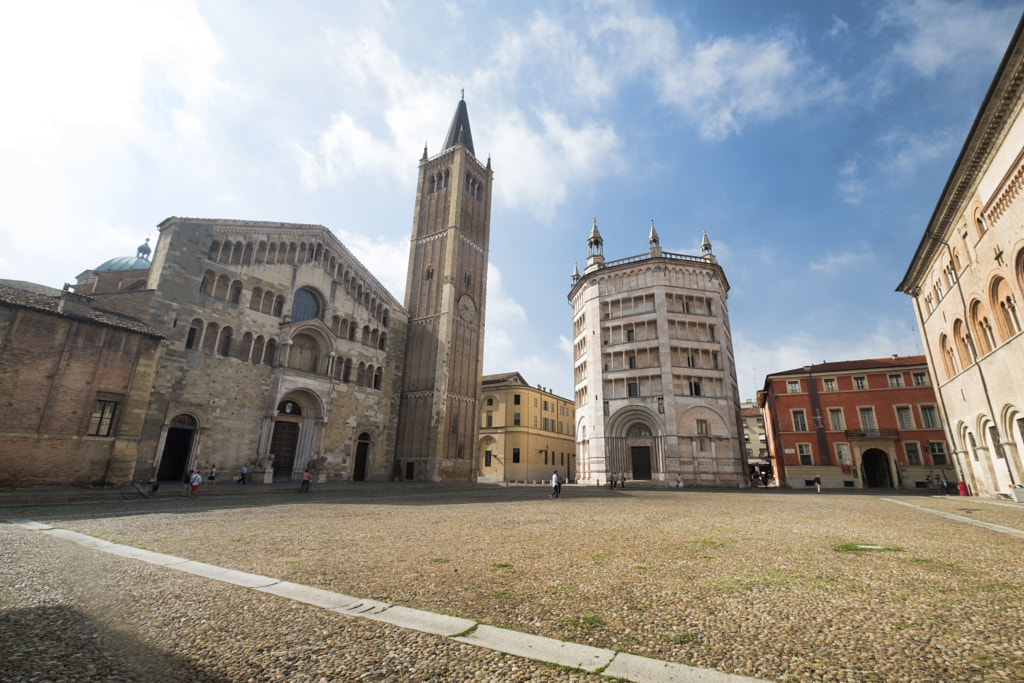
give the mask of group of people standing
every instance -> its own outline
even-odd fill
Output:
[[[609,481],[611,489],[615,489],[617,485],[624,490],[626,478],[624,473],[617,474],[615,473],[610,473],[610,477]]]

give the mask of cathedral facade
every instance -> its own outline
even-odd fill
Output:
[[[465,102],[460,101],[441,154],[421,159],[405,304],[398,302],[363,264],[323,225],[172,217],[159,224],[159,240],[153,253],[145,244],[136,257],[115,259],[79,275],[73,292],[96,309],[133,317],[151,337],[163,338],[153,360],[148,400],[138,405],[132,420],[121,419],[126,403],[107,398],[109,438],[116,443],[121,425],[132,428],[134,466],[111,468],[89,480],[93,484],[119,484],[129,479],[179,481],[187,470],[217,468],[222,478],[237,478],[242,466],[261,481],[299,480],[304,471],[342,480],[386,480],[470,481],[477,434],[477,409],[482,362],[491,182],[490,163],[476,161]],[[88,396],[82,409],[91,411],[95,396]],[[0,487],[25,484],[0,478]],[[70,483],[54,480],[35,485]]]
[[[603,241],[595,221],[588,239],[588,263],[582,275],[575,269],[569,299],[573,309],[574,385],[576,412],[577,481],[594,485],[606,484],[613,473],[630,479],[674,482],[681,475],[686,485],[747,487],[747,464],[741,438],[740,407],[727,305],[728,282],[705,233],[700,257],[664,252],[652,222],[648,253],[606,262],[603,253]]]

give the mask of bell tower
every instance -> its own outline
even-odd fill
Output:
[[[473,481],[474,455],[478,432],[478,408],[482,370],[491,195],[493,175],[489,158],[485,166],[476,158],[465,100],[460,99],[440,153],[429,158],[426,147],[420,161],[404,304],[409,314],[395,458],[401,463],[402,476],[424,481]]]

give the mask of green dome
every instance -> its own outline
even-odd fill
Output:
[[[97,271],[116,271],[149,269],[150,265],[150,261],[144,258],[138,257],[118,257],[107,261],[95,269]]]

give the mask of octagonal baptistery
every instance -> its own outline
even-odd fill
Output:
[[[587,265],[582,275],[575,267],[569,299],[573,309],[574,377],[578,481],[593,485],[606,485],[612,474],[632,480],[663,481],[673,485],[681,475],[685,486],[747,487],[747,465],[741,437],[740,407],[727,306],[728,282],[705,233],[700,256],[663,252],[652,221],[648,253],[606,262],[603,255],[603,242],[595,220],[589,237]]]

